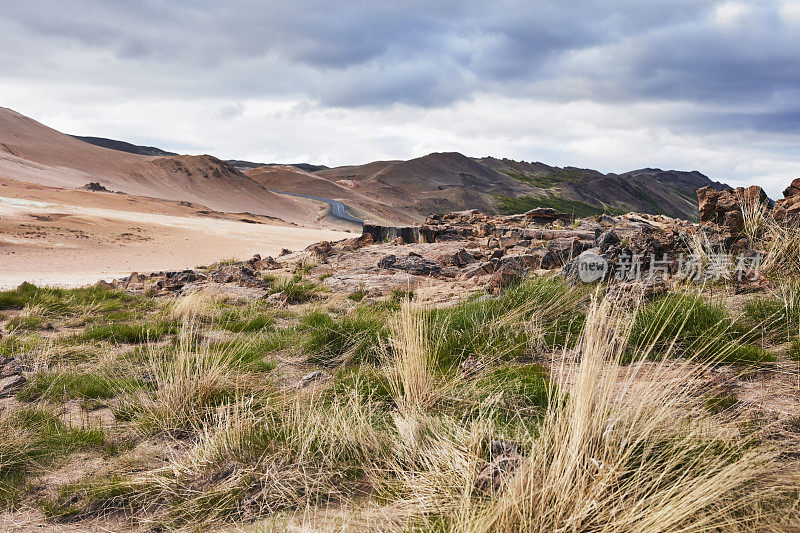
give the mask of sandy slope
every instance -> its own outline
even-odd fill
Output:
[[[321,240],[336,240],[351,236],[345,232],[277,225],[262,217],[246,217],[218,214],[203,217],[203,210],[158,200],[124,195],[68,190],[34,185],[0,178],[0,288],[10,288],[24,281],[50,285],[75,286],[127,275],[132,271],[140,272],[188,268],[232,257],[244,259],[256,254],[277,255],[282,248],[296,250]]]
[[[314,173],[308,172],[289,165],[268,165],[245,171],[246,175],[267,189],[277,191],[310,195],[333,199],[343,203],[357,212],[362,219],[378,222],[391,221],[398,223],[409,223],[419,219],[418,215],[391,204],[385,203],[378,198],[370,198],[360,193],[352,187],[346,186],[350,183],[346,179],[341,183],[324,178]]]
[[[0,176],[49,186],[73,188],[80,187],[91,181],[98,182],[111,190],[137,195],[200,203],[214,210],[233,212],[249,212],[277,217],[300,224],[315,224],[321,216],[321,205],[311,201],[274,194],[229,165],[211,156],[187,156],[153,157],[136,155],[91,145],[47,127],[10,109],[0,108]]]

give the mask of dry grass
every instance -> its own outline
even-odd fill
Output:
[[[760,269],[768,274],[797,278],[800,271],[800,228],[795,224],[784,224],[776,222],[767,208],[759,202],[744,202],[741,208],[745,227],[744,232],[750,241],[752,247],[759,250],[764,254]]]
[[[309,523],[324,514],[326,528],[380,530],[616,532],[683,531],[737,531],[778,526],[775,508],[762,504],[778,493],[765,482],[776,469],[775,454],[745,433],[721,435],[704,405],[705,393],[697,387],[715,357],[699,360],[670,358],[676,338],[659,340],[667,352],[657,363],[638,356],[633,364],[623,365],[636,310],[624,309],[595,295],[575,348],[555,353],[551,382],[543,372],[539,387],[516,389],[508,375],[534,376],[542,370],[531,362],[531,349],[542,350],[559,314],[576,312],[580,295],[547,285],[510,290],[504,300],[475,301],[447,311],[425,309],[417,301],[405,301],[389,315],[388,338],[377,350],[383,358],[342,369],[329,380],[305,389],[275,386],[236,357],[230,346],[209,340],[213,322],[196,318],[217,316],[213,301],[188,299],[178,314],[185,322],[173,344],[150,343],[143,352],[143,371],[151,386],[120,395],[141,435],[181,439],[183,453],[176,453],[166,466],[68,486],[45,508],[50,516],[79,518],[123,509],[160,530],[220,528],[226,523],[273,517],[277,528],[284,513],[307,514]],[[490,442],[499,439],[516,443],[523,456],[518,467],[506,477],[499,492],[484,491],[475,487],[479,470],[490,459]],[[508,332],[500,336],[492,328],[526,332],[524,346],[510,357],[501,349]],[[474,373],[465,373],[458,364],[442,364],[454,352],[471,354],[479,364]],[[504,398],[545,391],[538,405],[508,402]],[[343,377],[360,371],[352,386],[342,387]],[[654,346],[635,346],[646,355]],[[502,314],[489,306],[502,304]]]
[[[476,513],[475,531],[708,531],[716,528],[738,529],[763,517],[740,514],[756,507],[758,493],[748,489],[766,473],[772,453],[714,437],[705,427],[702,414],[696,409],[687,417],[692,397],[691,385],[704,367],[690,362],[649,364],[645,363],[619,368],[625,345],[619,312],[606,301],[592,307],[583,339],[580,364],[563,381],[541,427],[527,460],[499,499],[485,511]],[[646,368],[649,374],[643,390],[639,379]]]

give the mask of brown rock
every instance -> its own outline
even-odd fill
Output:
[[[451,266],[462,267],[470,263],[474,260],[472,255],[463,248],[453,253],[440,255],[437,259],[442,265]]]
[[[504,262],[493,274],[489,281],[489,289],[491,293],[498,294],[508,287],[517,283],[522,277],[522,270],[519,265],[512,262]]]
[[[265,299],[266,303],[270,304],[276,307],[285,307],[288,303],[288,295],[285,291],[281,291],[270,295]]]
[[[792,182],[783,192],[784,197],[787,198],[798,196],[800,196],[800,178],[795,178]]]

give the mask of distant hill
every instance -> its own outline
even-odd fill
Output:
[[[205,204],[221,210],[263,212],[268,211],[258,198],[279,191],[335,199],[355,209],[361,218],[389,223],[406,223],[423,220],[429,214],[476,208],[491,213],[517,213],[536,207],[550,207],[584,216],[602,213],[637,211],[691,219],[697,215],[696,189],[707,186],[722,189],[728,187],[696,171],[683,171],[648,168],[617,174],[576,167],[558,167],[540,163],[490,157],[469,157],[456,152],[434,153],[408,160],[376,161],[364,164],[329,168],[324,165],[261,163],[239,160],[220,161],[210,156],[182,156],[157,148],[97,137],[74,137],[84,142],[133,157],[160,156],[163,161],[152,161],[148,173],[141,170],[142,161],[136,161],[135,170],[123,171],[120,161],[130,161],[104,153],[102,160],[114,161],[115,175],[127,172],[122,188],[112,180],[87,179],[95,175],[87,171],[82,184],[97,180],[115,190],[131,190],[144,195],[150,188],[143,182],[151,181],[159,195],[171,198],[195,193],[194,188],[200,185]],[[153,176],[152,172],[180,177],[176,183]],[[230,197],[229,185],[243,194]],[[281,203],[272,195],[266,203],[273,205]],[[203,191],[213,182],[218,192]],[[76,153],[84,151],[73,145],[70,150]],[[213,179],[197,181],[196,175]],[[66,169],[82,166],[65,164]],[[244,192],[253,189],[253,196]]]
[[[151,146],[144,146],[136,145],[123,141],[97,137],[70,135],[75,138],[93,145],[115,150],[139,155],[152,156],[175,156],[179,154],[167,151]]]
[[[368,197],[425,215],[429,213],[474,208],[491,212],[514,213],[540,206],[557,208],[583,216],[605,212],[637,211],[686,218],[693,218],[697,212],[696,190],[707,185],[720,189],[728,187],[694,171],[690,172],[654,169],[643,169],[621,174],[604,174],[596,170],[571,167],[556,167],[537,162],[527,162],[489,157],[473,158],[457,153],[435,153],[406,161],[388,161],[368,163],[364,165],[339,167],[315,172],[321,177],[342,184]]]
[[[156,147],[137,145],[123,141],[99,137],[70,135],[75,138],[93,145],[133,154],[151,156],[177,156],[177,153],[166,151]],[[242,172],[264,166],[279,165],[285,165],[282,163],[260,163],[241,160],[223,160],[227,163]],[[295,167],[308,172],[314,172],[319,170],[328,169],[323,165],[315,165],[307,163],[293,163],[288,165]]]
[[[291,166],[307,172],[315,172],[321,170],[328,169],[329,167],[322,165],[315,165],[307,163],[292,163],[288,164],[278,163],[260,163],[238,160],[226,160],[226,162],[230,164],[242,172],[266,166]]]
[[[64,188],[81,188],[90,183],[96,183],[108,190],[143,196],[190,202],[215,210],[229,212],[245,212],[281,218],[287,221],[302,223],[317,223],[321,208],[318,202],[289,197],[271,192],[227,163],[209,155],[192,156],[184,155],[144,155],[98,146],[59,132],[10,109],[0,107],[0,176],[19,181]]]

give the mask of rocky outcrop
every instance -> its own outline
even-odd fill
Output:
[[[789,223],[800,223],[800,178],[796,178],[792,182],[783,192],[784,198],[777,201],[774,210],[773,215],[776,220]]]
[[[700,215],[700,221],[705,222],[712,222],[722,227],[728,232],[732,234],[740,233],[744,228],[744,221],[742,213],[743,207],[759,204],[771,209],[773,203],[760,186],[755,185],[746,188],[742,187],[720,191],[707,187],[702,188],[697,191]]]

